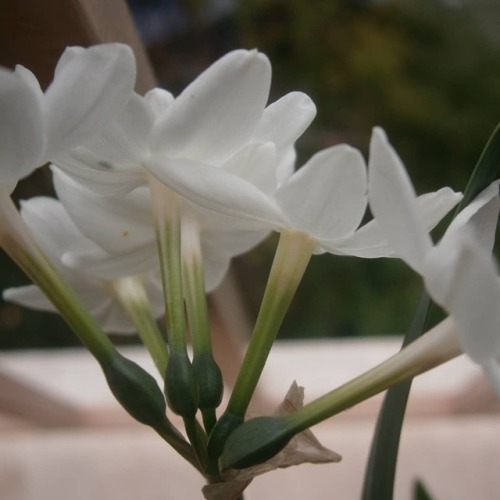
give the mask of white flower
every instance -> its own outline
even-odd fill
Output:
[[[191,171],[201,164],[216,172],[225,171],[245,184],[257,185],[253,192],[264,205],[262,216],[281,220],[281,215],[274,201],[261,191],[273,193],[279,182],[293,173],[295,157],[294,143],[315,116],[315,106],[305,94],[294,92],[266,107],[271,79],[271,68],[267,58],[256,51],[239,50],[229,53],[206,70],[175,99],[165,91],[156,88],[143,98],[134,93],[123,111],[97,136],[58,158],[55,164],[82,185],[100,195],[111,196],[111,200],[103,200],[56,175],[58,195],[80,230],[104,250],[98,255],[72,255],[73,265],[98,265],[107,273],[120,273],[130,265],[147,267],[156,249],[149,217],[142,231],[133,227],[138,216],[143,220],[147,210],[141,201],[140,215],[129,213],[138,207],[131,199],[139,197],[137,189],[146,184],[153,175],[163,181],[165,170],[176,169]],[[262,240],[270,230],[267,225],[236,219],[225,213],[204,210],[184,199],[181,203],[181,218],[197,222],[205,266],[206,290],[211,290],[219,283],[233,256],[247,250]],[[252,217],[253,200],[236,189],[229,194]],[[133,231],[126,229],[127,238],[120,237],[116,230],[124,224],[132,227]],[[206,180],[213,189],[211,195],[217,198],[217,177]],[[152,154],[162,162],[151,161]],[[203,182],[203,170],[197,181]],[[106,209],[113,215],[106,219]],[[147,195],[144,190],[140,196],[143,200]],[[113,224],[119,217],[123,223]],[[124,219],[130,216],[130,225]]]
[[[103,279],[94,275],[87,270],[83,271],[72,269],[64,265],[61,261],[62,254],[71,251],[92,251],[97,247],[79,232],[64,209],[61,203],[52,198],[38,197],[22,203],[21,215],[33,233],[38,244],[52,260],[105,331],[117,333],[131,333],[136,330],[116,296],[111,279]],[[6,289],[3,293],[4,299],[32,308],[47,311],[56,312],[56,308],[34,284],[22,287]],[[144,286],[148,294],[154,315],[159,318],[163,313],[163,296],[160,279],[153,272],[141,277]]]
[[[157,250],[152,212],[150,190],[145,186],[140,186],[128,193],[111,196],[102,196],[86,188],[57,169],[53,169],[54,183],[59,198],[72,220],[81,232],[96,245],[68,248],[63,257],[63,261],[71,267],[89,271],[104,278],[111,278],[147,272],[157,269],[158,263]],[[217,287],[227,271],[231,258],[247,250],[258,243],[268,234],[264,231],[240,230],[213,216],[207,216],[184,199],[181,205],[182,220],[186,223],[197,223],[204,266],[206,291],[210,291]]]
[[[369,258],[393,255],[375,220],[359,228],[368,203],[367,192],[366,165],[360,153],[355,149],[345,145],[339,145],[321,151],[315,155],[299,170],[276,185],[241,177],[226,169],[216,169],[208,165],[184,162],[182,166],[170,163],[164,170],[161,179],[192,202],[208,210],[256,227],[272,228],[278,231],[298,231],[306,234],[316,242],[315,253],[328,252]],[[419,199],[418,210],[422,215],[426,229],[430,230],[462,197],[447,187],[437,192],[424,195]],[[148,163],[160,169],[165,159],[155,158]]]
[[[247,175],[268,177],[276,185],[278,179],[285,177],[292,171],[295,155],[293,144],[309,124],[316,113],[314,104],[304,93],[292,92],[266,108],[271,78],[271,68],[268,59],[257,51],[236,50],[219,59],[195,80],[175,99],[166,91],[156,89],[141,97],[135,93],[121,114],[97,137],[58,159],[57,166],[100,193],[125,192],[146,181],[146,167],[161,180],[162,172],[170,163],[201,162],[217,168],[232,168],[249,171]],[[161,155],[165,160],[162,166],[149,168],[147,161],[151,155]]]
[[[53,82],[44,94],[34,75],[26,68],[19,66],[12,72],[0,68],[0,182],[11,192],[19,179],[28,175],[36,168],[97,133],[128,101],[135,81],[135,63],[131,49],[123,44],[107,44],[88,48],[72,47],[65,50],[57,65]]]
[[[458,215],[448,229],[439,244],[434,245],[426,230],[410,180],[401,162],[388,143],[384,133],[375,128],[371,144],[370,179],[370,205],[380,229],[398,257],[402,259],[423,277],[427,289],[432,298],[449,312],[457,324],[461,345],[473,360],[482,365],[491,377],[500,395],[500,286],[494,264],[490,258],[500,208],[499,181],[495,181]]]

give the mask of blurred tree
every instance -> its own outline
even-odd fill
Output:
[[[257,47],[271,57],[274,73],[273,88],[277,96],[294,89],[300,89],[312,96],[318,106],[317,119],[300,144],[303,158],[322,147],[346,141],[366,152],[373,125],[383,125],[406,165],[419,192],[434,190],[444,185],[462,190],[489,135],[499,120],[500,83],[499,44],[484,26],[500,20],[500,4],[484,0],[453,5],[431,0],[412,1],[344,1],[258,0],[241,2],[238,17],[239,32],[244,46]],[[397,262],[388,260],[374,262],[326,257],[314,259],[282,331],[288,336],[317,335],[349,335],[405,331],[418,293],[419,281]],[[244,284],[256,277],[250,270],[254,263],[249,257],[251,264],[243,258],[239,268]]]

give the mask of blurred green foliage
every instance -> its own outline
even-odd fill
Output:
[[[242,2],[238,15],[238,28],[244,47],[255,47],[269,55],[273,65],[273,88],[276,96],[295,89],[303,90],[314,99],[318,107],[318,117],[299,144],[302,160],[322,147],[344,142],[356,146],[366,154],[372,127],[378,124],[385,129],[408,169],[419,194],[447,185],[462,191],[490,134],[500,119],[500,47],[494,20],[500,21],[500,4],[490,1],[464,2],[455,6],[434,0],[373,2],[320,0],[315,2],[296,0],[258,0]],[[370,261],[327,256],[314,258],[283,327],[283,336],[371,335],[406,331],[420,290],[420,280],[399,262],[388,260]],[[244,283],[256,276],[251,272],[257,258],[250,256],[242,259],[239,264]],[[267,257],[259,257],[267,262],[273,253],[269,248]]]
[[[273,99],[293,90],[304,90],[318,105],[318,116],[299,144],[299,156],[301,163],[320,148],[344,142],[360,148],[366,155],[372,126],[383,126],[407,167],[419,193],[437,189],[446,185],[462,191],[485,143],[500,118],[500,37],[498,30],[500,3],[494,0],[451,2],[432,0],[355,1],[327,0],[242,0],[234,3],[235,14],[206,35],[197,33],[151,48],[152,59],[158,63],[158,73],[168,88],[181,88],[200,70],[221,53],[209,53],[210,37],[218,35],[215,51],[240,46],[257,48],[268,55],[273,65]],[[283,327],[283,336],[291,337],[401,333],[407,329],[420,289],[420,280],[399,262],[387,259],[372,261],[325,255],[314,257]],[[29,312],[0,301],[0,347],[70,345],[77,342],[56,315]],[[264,245],[237,260],[236,270],[253,315],[257,312],[277,239],[271,238]],[[0,254],[0,289],[27,281],[4,254]],[[17,197],[26,198],[41,191],[28,191],[21,185]]]

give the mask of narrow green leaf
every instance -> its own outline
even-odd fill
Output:
[[[500,169],[500,122],[490,137],[474,169],[465,190],[463,199],[457,208],[456,214],[470,203],[474,198],[492,182],[498,178]]]
[[[406,406],[412,382],[411,379],[387,390],[377,422],[364,479],[362,500],[393,499],[394,480],[398,455],[401,430],[405,414]],[[424,291],[420,300],[413,322],[404,339],[402,348],[417,339],[424,331],[431,301]]]
[[[366,470],[362,495],[362,500],[393,499],[394,483],[401,431],[412,381],[410,380],[392,388],[387,391],[377,422]],[[455,215],[466,206],[484,189],[498,177],[500,169],[500,123],[492,133],[473,171],[464,193],[463,199],[457,208]],[[412,325],[406,335],[403,343],[403,347],[412,342],[424,333],[431,303],[427,294],[423,291]],[[429,497],[418,497],[424,499]]]
[[[421,480],[417,480],[414,485],[413,496],[414,500],[433,500],[430,494],[426,488]]]

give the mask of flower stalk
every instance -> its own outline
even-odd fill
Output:
[[[234,431],[228,438],[220,461],[222,470],[233,468],[246,468],[269,459],[286,445],[292,437],[301,432],[410,377],[414,377],[455,357],[462,353],[456,326],[451,318],[448,318],[401,351],[372,369],[290,414],[283,417],[261,417],[250,420]]]
[[[139,336],[144,345],[148,350],[161,376],[164,377],[166,372],[168,360],[168,350],[151,310],[146,292],[139,277],[128,277],[117,279],[113,281],[113,287],[119,298],[124,308],[127,312],[137,330]]]
[[[10,257],[39,287],[53,303],[68,324],[87,348],[101,364],[109,362],[116,355],[116,350],[111,342],[87,310],[81,303],[79,299],[45,254],[38,246],[32,237],[31,232],[22,218],[6,190],[0,184],[0,245]]]
[[[202,255],[200,243],[199,227],[197,223],[192,217],[187,216],[182,218],[182,269],[183,289],[188,320],[192,339],[193,353],[193,369],[197,387],[198,397],[198,406],[202,413],[204,425],[207,433],[210,433],[216,422],[216,409],[221,403],[223,392],[223,383],[222,374],[213,356],[204,283],[204,275]]]
[[[80,301],[78,297],[49,259],[33,240],[29,229],[20,215],[6,190],[0,186],[0,245],[12,259],[48,297],[74,332],[99,363],[103,371],[109,386],[118,401],[131,416],[140,422],[153,428],[183,456],[192,463],[197,464],[189,445],[176,430],[167,418],[164,398],[154,379],[140,367],[120,354],[94,319]]]
[[[311,255],[316,243],[310,236],[305,233],[290,230],[282,231],[261,306],[249,344],[226,410],[219,420],[210,438],[209,445],[210,453],[216,456],[221,452],[226,438],[237,426],[243,422],[246,411],[282,322],[309,262]]]
[[[188,356],[184,312],[181,269],[181,255],[180,200],[179,196],[153,177],[149,177],[149,181],[155,222],[157,243],[163,284],[170,355],[165,378],[165,391],[170,408],[176,413],[187,419],[193,419],[198,409],[195,381],[191,362]]]

